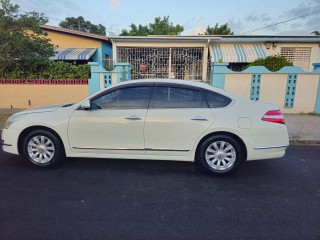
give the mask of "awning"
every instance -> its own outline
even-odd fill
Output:
[[[211,58],[212,62],[217,62],[221,59],[222,62],[252,62],[257,59],[260,58],[264,58],[268,56],[269,55],[266,48],[264,44],[215,44],[210,46],[211,51],[212,55]]]
[[[92,55],[94,54],[97,49],[95,48],[60,48],[56,49],[57,54],[49,59],[53,60],[89,60]]]

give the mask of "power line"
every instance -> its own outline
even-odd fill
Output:
[[[315,11],[314,11],[297,17],[286,20],[280,22],[274,23],[270,25],[264,27],[258,28],[242,33],[243,35],[251,33],[262,30],[268,28],[282,24],[288,22],[301,18],[302,18],[310,16],[317,14],[319,14],[320,13],[320,9]]]

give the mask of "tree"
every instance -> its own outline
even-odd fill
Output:
[[[320,35],[320,31],[315,31],[311,32],[311,34],[318,35]]]
[[[233,33],[228,25],[228,23],[222,24],[224,25],[219,26],[217,22],[216,25],[214,27],[210,27],[210,25],[208,25],[204,34],[207,35],[232,35],[235,33]]]
[[[11,72],[28,72],[33,71],[35,72],[47,65],[50,57],[54,55],[54,45],[50,43],[50,39],[46,38],[46,33],[39,26],[46,24],[47,20],[44,15],[36,12],[31,12],[19,14],[19,5],[14,5],[10,3],[10,0],[1,0],[0,19],[0,77],[6,77]]]
[[[132,23],[130,26],[130,30],[123,29],[120,35],[121,36],[137,36],[158,35],[179,35],[184,31],[184,27],[178,24],[177,25],[173,25],[173,23],[169,21],[169,16],[164,16],[163,19],[160,17],[155,17],[154,22],[144,26],[140,24],[138,26]]]
[[[81,31],[83,32],[96,34],[105,36],[106,34],[106,29],[103,25],[99,24],[97,25],[93,24],[89,21],[87,21],[81,16],[80,16],[76,18],[74,17],[68,17],[63,21],[59,23],[59,26],[64,28]]]

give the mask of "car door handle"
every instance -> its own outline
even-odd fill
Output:
[[[143,119],[135,115],[131,115],[133,116],[126,117],[125,119],[132,120],[141,120]]]
[[[197,116],[192,118],[191,119],[191,120],[198,121],[208,121],[208,119],[201,116]]]

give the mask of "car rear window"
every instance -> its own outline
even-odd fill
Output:
[[[225,96],[215,92],[214,91],[204,90],[204,94],[209,106],[209,108],[219,108],[228,106],[232,101],[231,99]]]
[[[201,108],[203,104],[203,98],[201,93],[199,90],[195,90],[191,89],[175,87],[159,86],[160,87],[155,87],[152,99],[151,106],[153,108]]]

